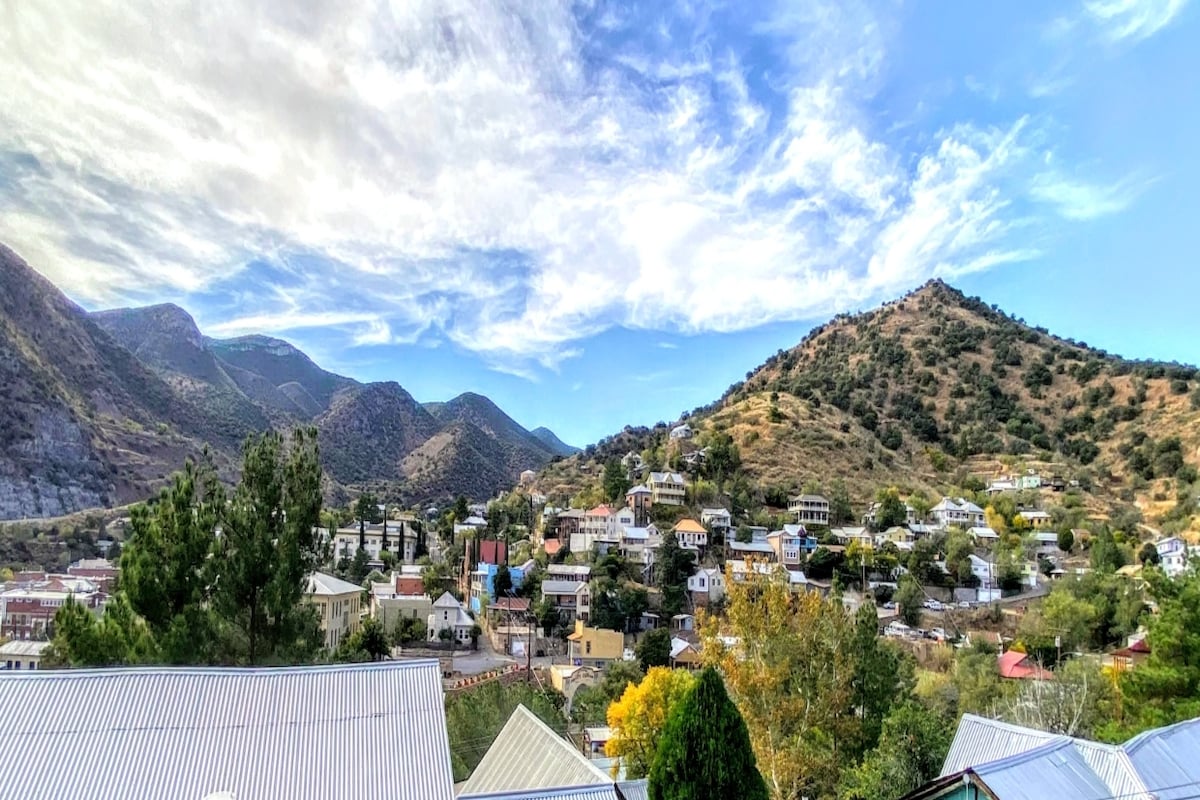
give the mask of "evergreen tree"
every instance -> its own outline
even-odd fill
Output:
[[[649,795],[652,800],[766,800],[768,795],[766,786],[756,767],[754,754],[745,722],[727,694],[720,676],[711,666],[702,672],[695,686],[683,700],[670,712],[649,773]]]
[[[297,430],[286,453],[279,433],[269,433],[249,439],[244,447],[243,477],[228,507],[216,555],[220,576],[214,590],[214,606],[231,625],[230,645],[236,660],[253,664],[309,660],[321,643],[315,608],[302,602],[309,573],[316,567],[318,554],[313,529],[319,519],[321,499],[320,474],[315,431]]]
[[[635,654],[643,670],[648,672],[651,667],[661,666],[668,666],[670,658],[671,646],[671,636],[666,628],[657,628],[646,633],[635,647]]]
[[[511,595],[513,590],[513,582],[510,570],[506,563],[498,566],[497,571],[493,579],[493,587],[495,598],[507,597]]]
[[[619,460],[615,457],[608,460],[605,465],[602,481],[605,496],[608,501],[616,503],[624,499],[626,493],[631,486],[626,473]]]
[[[685,606],[687,580],[694,572],[695,566],[693,553],[680,547],[676,533],[672,531],[663,535],[663,543],[659,551],[655,567],[656,584],[662,593],[662,610],[669,617],[681,613]]]
[[[853,522],[853,512],[850,497],[844,481],[839,478],[833,484],[830,499],[830,525],[835,526],[848,524]]]
[[[367,523],[375,523],[379,521],[380,517],[377,500],[369,493],[362,493],[355,503],[354,512],[359,524],[359,549],[363,549],[366,545],[365,531]]]
[[[858,657],[854,665],[852,684],[853,702],[862,721],[860,752],[876,746],[885,719],[897,698],[903,698],[910,693],[914,683],[912,661],[904,658],[898,650],[879,636],[877,612],[872,604],[863,604],[856,614],[853,647]]]

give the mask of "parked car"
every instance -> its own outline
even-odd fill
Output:
[[[957,605],[959,609],[968,609],[971,607],[971,603],[968,601],[959,601]]]

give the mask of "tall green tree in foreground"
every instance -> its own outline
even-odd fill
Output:
[[[649,795],[652,800],[767,800],[767,788],[757,768],[746,725],[737,709],[726,693],[722,680],[714,668],[708,667],[702,673],[694,689],[670,712],[649,773]]]
[[[692,552],[684,549],[679,545],[677,534],[672,530],[663,535],[663,542],[660,548],[655,566],[655,581],[662,594],[662,612],[669,617],[682,612],[686,601],[687,580],[695,571],[695,557]]]
[[[322,643],[315,609],[304,601],[308,576],[319,560],[313,528],[318,524],[321,498],[315,431],[297,431],[285,448],[282,437],[273,433],[251,438],[245,445],[242,480],[229,500],[209,460],[188,464],[155,501],[132,510],[130,536],[121,558],[121,585],[100,619],[70,600],[56,615],[52,661],[71,666],[153,663],[189,664],[304,663],[313,659]]]

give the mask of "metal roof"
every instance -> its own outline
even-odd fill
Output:
[[[459,796],[552,789],[556,787],[570,787],[604,785],[612,787],[613,779],[593,765],[588,759],[523,705],[518,705],[478,765],[463,785]]]
[[[12,640],[0,646],[0,657],[5,656],[19,656],[23,657],[32,656],[41,656],[46,648],[50,645],[50,641],[38,641]]]
[[[627,800],[649,800],[648,783],[645,779],[632,781],[619,781],[617,785],[622,796]]]
[[[993,796],[1005,800],[1043,800],[1048,797],[1057,800],[1099,800],[1111,797],[1113,793],[1093,770],[1067,737],[1059,737],[1035,749],[977,767],[972,771],[992,790]],[[1135,796],[1123,800],[1136,800]]]
[[[466,795],[460,793],[459,800],[510,800],[620,800],[614,784],[610,782],[607,786],[587,785],[571,787],[558,787],[546,789]]]
[[[1176,800],[1194,796],[1196,784],[1200,784],[1200,719],[1195,719],[1162,728],[1145,732],[1127,742],[1123,748],[1133,766],[1144,782],[1160,800]]]
[[[552,595],[574,595],[580,587],[586,587],[587,583],[582,581],[560,580],[547,579],[542,581],[541,588],[541,592],[543,596]]]
[[[1028,751],[1040,746],[1056,737],[1052,734],[988,719],[971,714],[963,714],[941,771],[942,776],[960,772],[965,769]]]
[[[348,582],[331,575],[320,572],[314,572],[308,576],[308,593],[320,596],[334,596],[353,593],[362,591],[363,587]]]
[[[133,800],[137,798],[199,798],[226,791],[240,800],[298,800],[312,798],[350,798],[364,800],[452,800],[453,787],[440,668],[436,659],[388,663],[290,668],[155,668],[43,671],[0,673],[0,760],[22,767],[5,775],[3,794],[12,797],[57,797],[75,800]],[[348,768],[349,764],[403,763],[406,767],[383,781],[375,770]]]

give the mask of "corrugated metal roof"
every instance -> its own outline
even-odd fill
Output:
[[[292,668],[152,668],[0,673],[0,762],[22,765],[4,775],[4,797],[70,798],[74,800],[139,800],[143,798],[202,798],[214,792],[230,792],[239,800],[308,800],[312,798],[353,798],[359,800],[452,800],[453,788],[440,668],[435,659],[392,663]],[[405,764],[385,780],[362,764]]]
[[[548,789],[541,789],[468,795],[464,793],[459,795],[460,800],[620,800],[616,792],[615,784],[610,782],[607,786],[598,786],[586,785],[570,787],[556,787]]]
[[[34,656],[41,656],[50,645],[50,641],[38,641],[12,640],[0,646],[0,656],[19,656],[23,657]]]
[[[518,705],[480,762],[462,788],[461,795],[523,791],[587,785],[613,784],[612,778],[597,768],[582,754],[545,724],[524,705]]]
[[[1109,787],[1094,773],[1080,753],[1067,737],[1057,737],[1038,748],[976,767],[974,771],[992,791],[995,796],[1004,800],[1043,800],[1048,797],[1057,800],[1100,800],[1112,796]]]
[[[308,576],[308,593],[319,595],[337,595],[348,594],[362,591],[362,587],[348,582],[326,573],[315,572]]]
[[[624,781],[618,782],[617,786],[625,800],[649,800],[648,782],[645,779],[633,781]]]
[[[1170,726],[1146,732],[1127,742],[1123,748],[1132,764],[1146,785],[1162,800],[1176,800],[1195,796],[1195,789],[1200,783],[1200,719],[1194,719]]]
[[[942,776],[953,774],[965,769],[1032,750],[1055,738],[1066,738],[1043,732],[984,718],[971,714],[963,714],[941,771]]]

